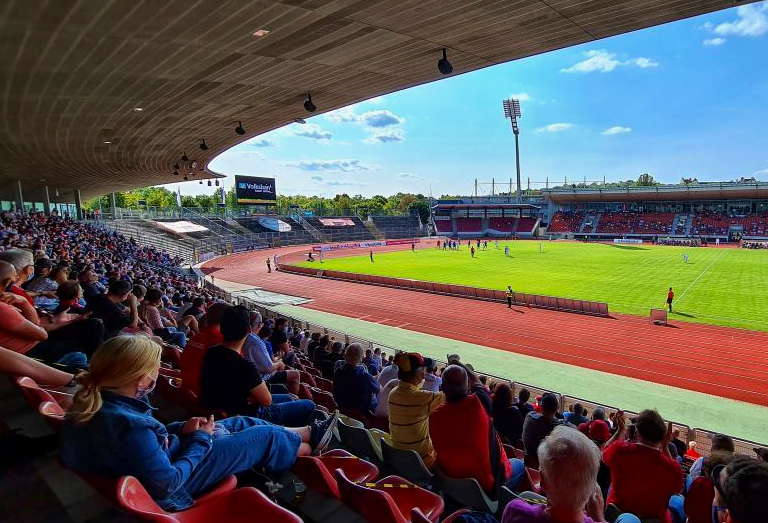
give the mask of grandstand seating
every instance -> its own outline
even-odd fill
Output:
[[[456,218],[456,229],[458,233],[479,233],[482,228],[482,218]]]
[[[453,225],[451,220],[436,220],[434,221],[437,233],[446,233],[450,234],[453,233]]]
[[[445,494],[460,505],[493,512],[504,507],[502,501],[491,500],[468,478],[433,477],[415,452],[396,449],[375,433],[350,422],[338,425],[340,440],[346,450],[334,449],[320,456],[299,458],[291,471],[310,488],[323,495],[338,498],[369,521],[392,523],[435,521],[444,510],[444,503],[440,496],[418,486],[441,487]],[[164,512],[152,499],[138,480],[124,476],[118,483],[115,498],[120,506],[129,513],[147,521],[208,521],[214,519],[240,521],[301,522],[298,516],[274,503],[258,491],[248,487],[234,490],[234,485],[199,498],[191,508],[177,513]],[[25,226],[48,241],[74,233],[86,242],[96,258],[117,252],[132,263],[132,276],[155,277],[167,289],[205,296],[210,303],[214,296],[212,292],[199,289],[193,281],[181,277],[176,270],[179,261],[156,249],[140,248],[127,239],[75,222],[50,221],[35,214]],[[32,409],[40,413],[55,431],[64,420],[64,407],[72,399],[69,395],[40,387],[29,377],[16,378],[16,384]],[[308,360],[298,357],[302,382],[298,396],[312,399],[320,406],[331,411],[337,408],[332,394],[333,382],[322,378],[319,371]],[[158,380],[157,393],[172,404],[194,411],[196,402],[178,393],[177,369],[164,367]],[[632,223],[632,228],[653,231],[671,225],[674,214],[637,214],[629,218],[622,213],[621,217],[612,217],[606,222],[620,228]],[[757,231],[768,226],[768,215],[738,219],[719,216],[707,216],[713,223],[724,220]],[[523,487],[536,492],[541,492],[540,477],[537,469],[527,468]],[[380,473],[374,462],[386,464],[404,477],[390,476],[372,483]],[[178,366],[178,351],[166,350],[163,354],[164,366]],[[463,224],[467,228],[482,225],[479,219]],[[518,456],[516,448],[504,447],[510,455]],[[694,430],[686,431],[684,439],[696,437]],[[750,445],[741,442],[740,451],[749,450]],[[560,221],[565,224],[571,217],[563,217]],[[454,519],[459,513],[450,516],[446,521]],[[701,452],[708,451],[703,442]]]
[[[417,214],[412,216],[372,216],[371,218],[376,227],[388,238],[396,239],[399,238],[411,238],[421,236],[420,225],[420,220]]]
[[[527,217],[523,217],[519,219],[517,227],[515,232],[520,233],[532,233],[535,225],[537,221],[537,218]]]
[[[743,232],[744,236],[749,236],[768,237],[768,212],[760,215],[747,216],[740,221],[744,228]]]
[[[348,226],[337,226],[324,224],[321,220],[325,218],[311,217],[305,218],[308,223],[322,233],[327,238],[326,241],[340,242],[373,240],[374,238],[371,232],[362,222],[357,216],[353,217],[343,217],[352,221],[354,225]]]
[[[579,232],[580,227],[584,217],[584,213],[580,212],[575,212],[557,211],[554,215],[547,229],[547,233],[558,233]]]
[[[489,218],[488,223],[488,228],[504,233],[512,233],[515,227],[516,218]]]

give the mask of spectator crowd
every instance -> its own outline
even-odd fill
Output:
[[[180,260],[122,235],[55,215],[0,213],[0,369],[5,374],[23,375],[50,386],[67,387],[75,393],[59,429],[62,463],[81,475],[105,477],[135,476],[164,511],[182,511],[194,506],[195,500],[233,473],[246,482],[254,470],[275,474],[288,471],[304,456],[322,456],[333,442],[334,428],[341,422],[378,432],[392,448],[414,452],[426,470],[456,479],[472,478],[489,499],[502,499],[505,492],[514,493],[511,501],[498,512],[503,523],[570,523],[658,521],[662,523],[760,523],[768,512],[768,465],[763,448],[754,456],[737,456],[732,438],[718,434],[711,452],[701,457],[654,408],[632,416],[576,404],[564,412],[557,394],[532,395],[524,388],[515,395],[510,383],[489,380],[455,354],[443,365],[414,351],[388,354],[304,330],[283,318],[265,319],[259,312],[221,301],[179,270]],[[164,425],[154,417],[151,399],[164,392],[191,411],[189,419]],[[495,521],[494,515],[471,512],[458,516],[466,521]],[[167,391],[171,382],[177,383],[176,396]]]

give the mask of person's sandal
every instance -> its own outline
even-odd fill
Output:
[[[339,418],[339,412],[337,409],[328,419],[314,422],[310,426],[310,437],[309,444],[313,449],[311,455],[316,456],[321,454],[328,446],[333,435],[333,430],[335,427]]]

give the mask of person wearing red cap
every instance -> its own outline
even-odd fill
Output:
[[[431,468],[435,465],[436,454],[429,435],[429,415],[444,402],[445,398],[443,392],[434,392],[421,389],[426,375],[426,365],[423,357],[417,353],[399,353],[395,359],[395,363],[398,368],[398,385],[391,391],[387,401],[388,405],[390,434],[392,443],[395,447],[418,452],[427,467]]]

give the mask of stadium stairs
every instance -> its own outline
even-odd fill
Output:
[[[422,224],[418,215],[411,216],[372,216],[368,219],[373,222],[378,230],[384,234],[388,238],[394,239],[403,238],[412,238],[422,236]]]
[[[382,240],[386,238],[385,234],[381,232],[381,231],[373,221],[374,220],[370,219],[362,221],[363,224],[368,230],[373,237],[373,238],[377,240]]]

